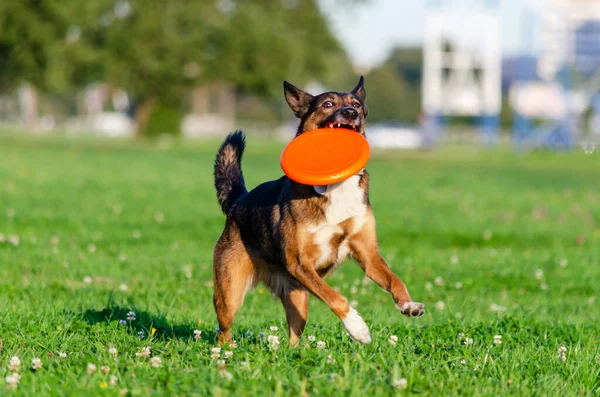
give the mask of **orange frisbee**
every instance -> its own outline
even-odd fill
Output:
[[[357,132],[340,128],[323,128],[304,133],[292,140],[283,151],[280,162],[283,171],[291,179],[302,184],[319,186],[328,185],[340,182],[354,175],[366,165],[370,156],[370,147],[366,138]]]

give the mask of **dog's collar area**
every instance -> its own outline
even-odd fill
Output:
[[[325,195],[331,185],[314,185],[313,187],[317,194],[318,193],[320,195]]]
[[[320,194],[318,195],[323,195],[327,193],[330,190],[333,185],[313,185],[313,187],[316,193]],[[363,169],[358,172],[359,173],[353,174],[356,176],[361,176],[363,175],[365,170]]]

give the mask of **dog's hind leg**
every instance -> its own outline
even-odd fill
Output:
[[[219,325],[218,342],[222,344],[232,340],[230,329],[234,321],[235,315],[242,305],[246,292],[253,286],[254,268],[251,260],[241,241],[237,240],[231,238],[233,233],[224,234],[219,240],[215,248],[214,263],[214,290],[213,301],[216,312]]]
[[[299,339],[303,332],[307,321],[308,313],[308,291],[302,286],[298,285],[284,291],[280,296],[282,302],[285,309],[289,333],[289,342],[291,346],[297,346],[299,342]]]

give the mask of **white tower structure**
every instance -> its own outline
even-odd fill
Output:
[[[483,121],[484,131],[488,140],[495,138],[501,107],[501,60],[500,19],[497,2],[481,0],[429,1],[425,16],[422,100],[422,109],[426,117],[438,120],[453,116],[471,116]]]

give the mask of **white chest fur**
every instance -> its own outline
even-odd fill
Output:
[[[364,202],[364,192],[359,186],[360,176],[356,175],[344,181],[333,185],[327,186],[327,190],[323,194],[330,198],[325,213],[326,221],[311,228],[310,231],[313,235],[313,241],[319,248],[320,253],[316,263],[317,267],[330,264],[331,262],[340,263],[346,258],[350,251],[348,241],[348,237],[358,232],[364,224],[367,208]],[[333,247],[331,241],[333,237],[344,234],[345,232],[348,236],[337,247]],[[339,224],[353,217],[352,230],[344,231]]]
[[[329,185],[325,194],[329,199],[329,203],[325,213],[328,224],[335,225],[353,217],[366,214],[366,207],[364,203],[364,191],[359,187],[360,175],[355,175],[339,183]]]

